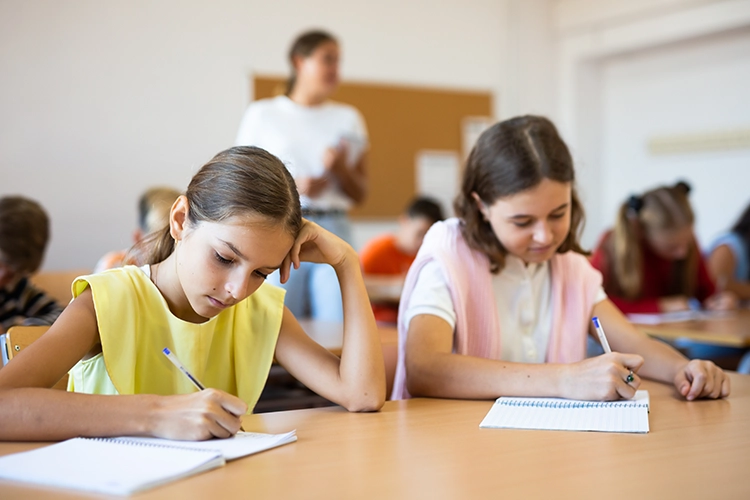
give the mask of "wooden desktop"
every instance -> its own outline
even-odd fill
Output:
[[[750,377],[731,373],[732,393],[726,400],[685,402],[670,385],[646,381],[643,385],[651,394],[650,434],[628,434],[480,429],[479,424],[492,402],[427,399],[387,402],[382,412],[353,415],[338,407],[311,409],[247,416],[243,423],[247,430],[276,433],[297,429],[299,442],[234,461],[221,468],[138,495],[137,499],[249,498],[597,498],[750,498]],[[79,492],[38,488],[6,481],[0,483],[0,496],[5,499],[28,498],[78,498]],[[26,443],[0,443],[0,455],[30,449],[42,445]]]

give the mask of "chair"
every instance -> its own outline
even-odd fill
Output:
[[[49,326],[13,326],[6,332],[5,336],[8,361],[11,361],[15,355],[35,341],[45,333],[49,328]],[[52,388],[62,390],[67,390],[68,374],[66,373],[63,378]]]
[[[51,297],[55,299],[61,306],[65,306],[72,300],[71,285],[75,278],[82,275],[90,274],[90,270],[69,270],[67,271],[55,271],[41,272],[35,275],[30,278],[31,283],[45,292]]]

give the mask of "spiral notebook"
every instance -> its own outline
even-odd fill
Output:
[[[552,398],[537,398],[503,397],[497,399],[488,413],[480,424],[480,428],[494,428],[550,430],[587,431],[633,433],[649,433],[649,396],[647,391],[639,389],[633,399],[607,402],[583,401]]]
[[[129,495],[224,465],[226,460],[230,460],[296,441],[296,431],[283,434],[238,433],[234,438],[195,442],[148,438],[76,438],[30,451],[0,457],[0,478],[46,486],[75,489],[117,495]]]

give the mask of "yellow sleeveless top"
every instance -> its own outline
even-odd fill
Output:
[[[91,288],[103,353],[76,364],[70,371],[68,391],[98,394],[150,394],[167,395],[191,393],[197,391],[184,374],[177,369],[161,351],[167,346],[191,373],[207,387],[221,389],[244,400],[252,411],[265,384],[273,359],[284,308],[284,290],[265,283],[248,298],[200,324],[183,321],[172,314],[165,300],[145,271],[132,265],[78,278],[73,283],[73,297],[80,295],[87,287]]]

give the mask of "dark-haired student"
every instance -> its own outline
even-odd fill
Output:
[[[585,215],[576,193],[573,163],[567,147],[550,121],[538,116],[524,116],[498,123],[483,133],[469,156],[456,206],[457,217],[435,224],[428,233],[406,279],[399,315],[399,357],[392,397],[396,399],[418,396],[491,400],[500,396],[541,396],[591,400],[632,398],[643,377],[673,384],[685,399],[725,397],[730,393],[729,377],[711,361],[688,360],[671,347],[639,333],[607,297],[601,286],[601,274],[590,265],[577,240]],[[598,315],[614,352],[586,359],[586,335],[595,335],[591,319]]]
[[[373,303],[373,310],[376,320],[387,323],[396,323],[398,312],[398,300],[391,300],[387,297],[377,297],[378,288],[383,289],[383,284],[390,284],[385,289],[398,290],[399,296],[405,275],[414,260],[426,233],[433,224],[444,219],[442,209],[437,201],[427,197],[418,197],[412,200],[398,221],[398,231],[394,234],[385,234],[371,240],[359,251],[366,283]]]
[[[63,308],[43,291],[31,284],[29,276],[38,270],[42,263],[49,236],[49,222],[46,212],[36,201],[20,196],[8,196],[0,199],[0,333],[6,332],[11,326],[51,325],[61,313]]]

